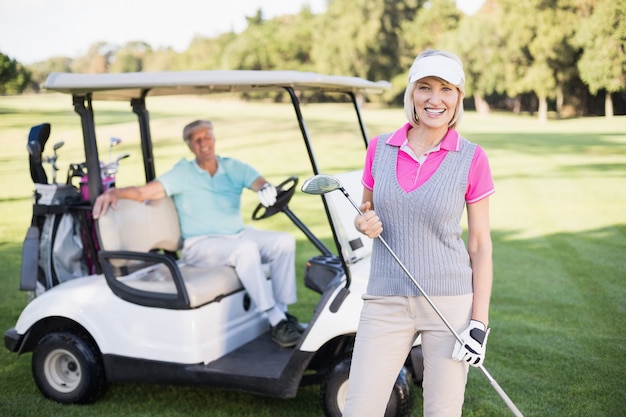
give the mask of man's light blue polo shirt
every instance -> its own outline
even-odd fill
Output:
[[[178,212],[183,238],[214,234],[234,234],[240,232],[244,227],[241,211],[241,195],[244,188],[249,188],[260,175],[258,171],[249,165],[235,159],[217,156],[218,162],[218,168],[214,176],[199,167],[195,160],[181,160],[170,170],[156,179],[164,186],[167,195],[173,197]]]

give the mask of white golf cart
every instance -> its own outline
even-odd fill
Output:
[[[181,239],[175,207],[171,199],[139,203],[125,200],[95,223],[90,216],[91,205],[103,189],[94,118],[95,102],[102,100],[127,100],[138,119],[146,183],[155,178],[149,115],[146,104],[152,96],[265,91],[285,91],[291,99],[314,174],[320,173],[300,106],[299,93],[310,91],[348,96],[356,111],[364,148],[368,141],[358,103],[363,93],[380,93],[389,86],[386,82],[291,71],[198,71],[180,72],[105,74],[50,74],[45,86],[48,90],[70,94],[81,120],[86,160],[79,170],[84,179],[82,195],[73,185],[60,185],[48,184],[41,157],[51,126],[46,124],[32,127],[28,140],[31,174],[37,190],[32,224],[24,241],[21,289],[34,295],[13,327],[5,332],[5,348],[17,353],[32,352],[32,370],[37,386],[46,397],[62,403],[91,403],[102,395],[108,382],[147,382],[214,386],[283,398],[294,398],[300,386],[312,384],[321,385],[321,403],[326,416],[341,416],[345,399],[351,353],[368,276],[371,241],[353,229],[354,208],[342,193],[327,193],[321,197],[337,248],[334,254],[287,207],[297,188],[298,178],[292,176],[278,186],[278,202],[267,209],[259,205],[252,215],[257,221],[282,211],[322,253],[306,262],[305,286],[321,295],[300,342],[293,348],[283,348],[272,342],[268,320],[259,313],[231,267],[204,269],[183,264],[177,257]],[[394,387],[387,410],[387,416],[408,416],[411,410],[410,385],[421,381],[423,367],[419,337]],[[70,219],[70,230],[82,241],[76,268],[61,268],[70,251],[59,241],[63,216]],[[355,200],[361,200],[360,172],[349,172],[335,176]]]

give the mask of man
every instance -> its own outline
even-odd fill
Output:
[[[303,330],[296,318],[287,313],[287,305],[296,302],[295,266],[295,239],[288,233],[273,231],[264,231],[244,226],[241,211],[241,195],[244,187],[257,192],[260,201],[266,208],[276,202],[276,189],[259,174],[253,167],[235,159],[218,156],[215,152],[215,138],[212,122],[205,120],[196,120],[183,128],[183,138],[195,156],[193,160],[182,159],[172,169],[145,185],[110,189],[98,197],[94,204],[93,214],[96,219],[111,206],[114,210],[118,199],[129,199],[137,201],[153,200],[171,196],[176,205],[184,241],[181,257],[187,264],[206,267],[224,265],[234,267],[243,285],[259,309],[265,312],[270,322],[272,339],[284,348],[296,345]],[[266,278],[261,266],[262,262],[269,263],[272,280],[272,291],[268,287]]]

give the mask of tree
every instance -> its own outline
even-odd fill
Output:
[[[309,7],[304,6],[297,16],[290,16],[276,17],[280,22],[281,27],[278,33],[278,51],[280,55],[280,60],[285,69],[299,70],[304,71],[314,71],[311,49],[317,16],[312,13]]]
[[[360,0],[333,0],[328,3],[327,12],[318,16],[312,49],[312,58],[317,72],[341,75],[352,75],[374,80],[390,80],[393,88],[386,95],[390,101],[396,103],[401,102],[401,96],[406,86],[406,73],[415,56],[408,41],[410,35],[405,34],[407,23],[416,19],[417,14],[426,0],[384,0],[380,1]]]
[[[527,81],[539,98],[539,120],[547,122],[548,98],[556,98],[557,108],[557,116],[560,118],[564,94],[564,84],[576,75],[576,63],[577,57],[575,48],[570,41],[573,36],[577,21],[575,13],[568,6],[565,1],[556,1],[552,4],[538,5],[540,9],[535,17],[536,21],[535,36],[527,47],[533,60],[527,76]]]
[[[520,5],[516,0],[487,0],[482,9],[473,17],[464,19],[460,27],[458,42],[465,44],[466,35],[468,42],[466,47],[460,47],[467,59],[466,66],[469,70],[471,75],[470,90],[476,89],[474,93],[488,95],[494,93],[505,94],[516,100],[512,111],[518,113],[521,109],[521,95],[527,91],[522,81],[526,76],[527,71],[532,59],[527,47],[533,37],[533,21],[523,16],[532,16],[534,12],[527,0]],[[486,103],[481,103],[476,106],[486,112]]]
[[[248,18],[248,27],[227,45],[223,54],[222,66],[231,69],[243,69],[268,70],[272,69],[312,71],[311,48],[315,18],[310,9],[305,7],[296,15],[286,15],[278,16],[270,20],[264,20],[261,11],[257,12],[256,16]]]
[[[477,112],[483,114],[489,113],[491,109],[486,97],[493,94],[504,94],[506,90],[505,75],[502,69],[504,65],[500,51],[502,50],[504,41],[498,35],[498,16],[491,10],[485,10],[473,16],[463,16],[453,38],[452,50],[456,51],[463,62],[466,75],[466,97],[473,97],[475,107]]]
[[[181,55],[171,48],[159,48],[146,56],[143,61],[143,71],[171,71],[181,69],[190,69],[178,63],[182,60]]]
[[[499,23],[495,29],[502,46],[500,53],[502,57],[503,86],[497,88],[516,98],[515,111],[519,111],[523,94],[533,93],[538,98],[538,118],[544,122],[548,118],[548,99],[556,99],[558,113],[560,113],[564,97],[564,86],[577,75],[576,69],[577,50],[570,42],[578,22],[573,4],[581,0],[491,0],[486,8],[494,13]]]
[[[127,43],[121,48],[115,51],[111,59],[111,63],[107,71],[113,73],[126,72],[141,72],[144,68],[144,59],[152,53],[152,48],[148,43],[141,41],[133,41]]]
[[[259,9],[254,17],[248,17],[248,27],[241,33],[227,46],[223,55],[223,64],[225,68],[232,69],[265,70],[275,69],[279,61],[278,43],[277,34],[281,29],[279,21],[275,19],[271,20],[263,20],[262,11]]]
[[[237,36],[234,32],[223,34],[216,38],[195,37],[190,44],[187,50],[181,54],[174,67],[178,69],[198,70],[205,69],[228,69],[223,61],[223,57],[227,55],[225,52],[229,45],[236,40]]]
[[[424,10],[424,4],[430,4],[423,0],[414,0],[394,1],[388,0],[383,2],[384,6],[380,20],[380,31],[372,41],[371,56],[373,64],[368,75],[372,79],[389,79],[400,73],[405,74],[419,51],[411,50],[414,46],[409,35],[407,37],[408,26],[417,19]],[[433,9],[438,9],[440,4],[448,4],[452,0],[446,0],[441,2],[433,3]]]
[[[83,73],[107,73],[109,69],[113,57],[118,48],[117,46],[104,42],[97,42],[92,44],[86,55],[77,59],[72,62],[72,72]]]
[[[462,14],[457,8],[454,1],[450,0],[441,0],[434,2],[430,2],[418,9],[414,18],[402,21],[403,44],[407,47],[404,52],[408,54],[409,66],[417,54],[426,49],[450,49],[456,36],[465,36],[454,31],[458,28]]]
[[[20,63],[6,55],[0,52],[0,95],[16,94],[20,94],[31,84],[31,73]]]
[[[578,62],[578,68],[582,79],[589,87],[591,93],[596,94],[601,90],[605,90],[605,117],[613,117],[613,104],[611,94],[626,91],[626,0],[604,0],[599,2],[589,18],[583,20],[576,34],[575,41],[584,50]]]
[[[35,91],[38,91],[45,81],[50,73],[55,72],[71,72],[72,58],[59,56],[57,57],[53,57],[41,62],[36,63],[31,65],[30,68],[32,72],[32,79]]]
[[[379,15],[383,8],[381,2],[369,2],[361,0],[333,0],[328,4],[326,13],[320,19],[312,47],[312,53],[317,71],[330,74],[366,76],[368,70],[366,37],[370,37],[379,30],[377,22],[370,22],[368,17],[375,13]],[[379,11],[374,11],[375,7]]]
[[[387,0],[381,1],[359,0],[334,0],[328,3],[327,11],[319,17],[312,53],[317,71],[342,75],[354,75],[370,79],[392,79],[400,71],[405,72],[408,63],[403,61],[402,51],[407,48],[403,43],[406,38],[402,33],[402,28],[406,20],[414,20],[422,0],[409,0],[399,1]]]

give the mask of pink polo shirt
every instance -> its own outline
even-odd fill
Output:
[[[456,129],[450,129],[440,144],[435,148],[423,155],[415,156],[407,143],[407,133],[411,125],[408,123],[396,131],[387,139],[386,143],[400,148],[396,167],[398,184],[408,193],[416,189],[427,181],[439,167],[449,151],[459,151],[461,138]],[[495,190],[488,159],[483,149],[477,145],[468,174],[468,186],[464,200],[469,204],[475,203],[493,194]],[[372,175],[372,165],[379,137],[377,136],[369,142],[362,179],[363,186],[373,191],[374,179]]]

